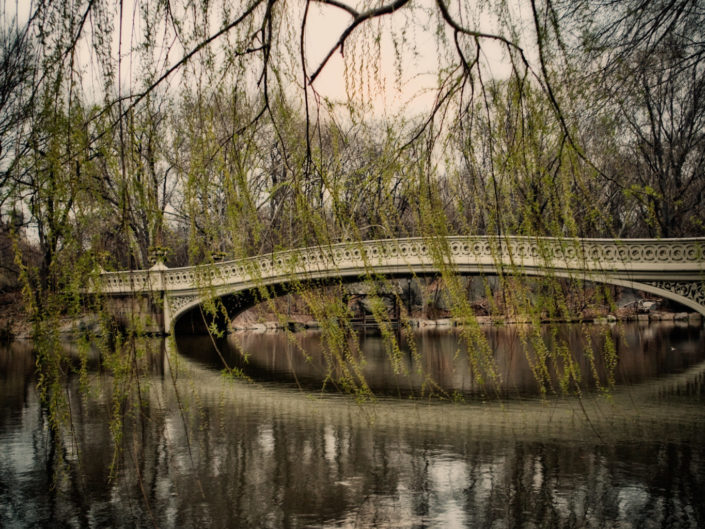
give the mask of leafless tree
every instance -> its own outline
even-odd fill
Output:
[[[587,136],[601,133],[612,140],[612,146],[605,145],[604,141],[586,138],[586,142],[601,149],[591,153],[603,170],[611,197],[615,232],[622,235],[685,236],[705,233],[705,114],[705,7],[698,1],[629,0],[624,2],[572,2],[564,7],[567,32],[574,30],[572,43],[590,81],[576,75],[576,81],[591,87],[586,93],[594,112],[586,121]]]

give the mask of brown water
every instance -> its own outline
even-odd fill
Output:
[[[293,342],[272,334],[234,336],[217,345],[228,362],[236,362],[244,348],[249,360],[239,363],[254,381],[233,380],[220,374],[222,363],[210,342],[193,339],[178,340],[178,354],[165,342],[153,340],[142,358],[141,401],[128,409],[117,473],[110,479],[113,444],[108,422],[114,379],[96,368],[91,371],[88,394],[73,380],[66,389],[72,405],[73,432],[67,430],[57,444],[35,390],[30,343],[0,348],[0,527],[635,527],[705,527],[705,332],[700,327],[666,325],[625,325],[618,331],[620,360],[614,373],[618,384],[608,396],[588,391],[582,399],[550,395],[544,399],[530,397],[532,384],[521,359],[516,327],[488,331],[507,382],[503,399],[483,398],[484,391],[462,373],[465,357],[453,331],[427,333],[416,338],[428,367],[439,381],[438,395],[460,393],[466,398],[462,404],[428,399],[409,359],[409,376],[392,373],[391,382],[379,336],[362,337],[366,375],[374,379],[376,401],[359,405],[349,397],[321,391],[315,377],[326,372],[315,334],[298,334]],[[599,328],[565,327],[563,337],[575,336],[578,351]],[[303,343],[309,358],[297,359]]]

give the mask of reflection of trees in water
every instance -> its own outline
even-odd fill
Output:
[[[412,435],[402,429],[359,428],[354,424],[330,424],[314,419],[300,422],[276,415],[249,416],[249,411],[225,405],[216,398],[202,401],[203,410],[192,416],[190,457],[176,412],[158,413],[132,422],[126,433],[124,465],[118,478],[108,486],[106,471],[111,453],[100,446],[111,443],[109,434],[89,420],[102,410],[98,402],[87,407],[79,441],[86,449],[80,475],[68,474],[52,498],[37,496],[38,515],[54,516],[57,523],[93,520],[112,521],[117,525],[149,524],[151,516],[161,524],[184,526],[194,525],[279,527],[347,520],[351,525],[393,527],[401,522],[437,524],[441,521],[484,527],[500,521],[502,526],[517,527],[532,523],[539,527],[587,526],[620,520],[663,521],[678,519],[699,525],[705,520],[701,499],[705,486],[705,454],[702,446],[664,442],[648,443],[636,452],[631,444],[610,446],[540,442],[520,442],[499,438],[476,440],[471,435],[451,437],[428,432]],[[34,487],[48,491],[47,482],[36,482]]]
[[[34,371],[34,364],[31,346],[25,342],[17,342],[10,344],[0,344],[0,427],[7,424],[25,406],[28,397],[27,390],[31,385],[31,381]]]
[[[494,415],[478,406],[438,405],[414,420],[413,409],[393,401],[360,408],[334,397],[318,402],[275,389],[246,392],[247,384],[225,382],[214,372],[202,369],[180,375],[175,387],[160,352],[143,361],[154,368],[154,376],[144,377],[141,403],[127,408],[118,474],[109,481],[113,439],[108,428],[113,378],[96,373],[88,395],[81,392],[75,379],[68,387],[73,414],[74,438],[64,438],[65,453],[58,453],[29,378],[24,389],[28,396],[16,410],[25,420],[4,426],[3,439],[32,440],[19,453],[0,443],[0,522],[15,512],[20,525],[45,524],[51,519],[57,525],[161,526],[266,527],[335,525],[393,527],[406,523],[410,526],[519,526],[556,527],[611,526],[623,520],[637,527],[652,522],[658,526],[702,526],[705,522],[705,433],[702,428],[702,408],[680,415],[676,405],[658,415],[636,408],[599,425],[602,440],[569,420],[551,422],[545,415],[539,425],[520,418],[546,409],[541,403],[526,404],[526,411],[488,421]],[[65,465],[65,470],[54,489],[50,486],[53,469]],[[8,362],[1,364],[20,373],[27,365]],[[703,379],[696,374],[680,385]],[[16,375],[0,372],[3,381]],[[423,422],[434,415],[436,423]]]

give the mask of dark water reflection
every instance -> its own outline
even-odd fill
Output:
[[[535,358],[529,326],[510,326],[482,328],[492,351],[499,375],[497,383],[479,383],[474,375],[466,342],[460,336],[460,330],[450,328],[415,331],[410,339],[401,332],[396,337],[402,352],[401,369],[393,367],[387,340],[376,330],[360,330],[360,351],[356,358],[365,380],[376,393],[407,396],[419,396],[431,393],[442,395],[494,393],[498,390],[504,396],[538,395],[540,387],[531,365]],[[551,349],[558,343],[566,345],[581,374],[580,386],[583,391],[607,386],[612,376],[617,384],[634,384],[657,376],[678,372],[705,359],[705,334],[700,327],[678,322],[665,322],[660,324],[588,325],[561,325],[543,330],[542,340]],[[290,333],[289,332],[236,333],[216,341],[204,336],[186,336],[178,338],[177,345],[181,353],[212,368],[236,367],[257,380],[290,381],[310,389],[320,388],[328,375],[334,379],[341,373],[327,356],[320,330]],[[565,363],[559,359],[547,361],[550,372],[549,392],[561,393],[558,375],[565,370]],[[611,370],[605,363],[606,337],[613,343],[618,359],[616,367]],[[589,361],[589,353],[595,358],[594,365]]]
[[[637,354],[619,370],[626,384],[618,386],[609,397],[587,396],[582,402],[556,397],[457,404],[380,398],[376,403],[359,406],[346,397],[302,391],[278,382],[250,383],[228,379],[199,359],[205,349],[178,356],[165,351],[163,341],[150,342],[143,358],[142,402],[128,409],[118,472],[110,481],[109,468],[113,455],[109,421],[113,378],[97,371],[91,373],[91,390],[85,395],[73,380],[66,389],[71,399],[74,430],[63,435],[61,446],[53,439],[34,387],[31,347],[19,344],[0,349],[0,527],[621,527],[705,527],[705,368],[702,329],[673,333],[671,328],[651,328],[637,338],[662,352]],[[692,352],[669,358],[671,348]]]

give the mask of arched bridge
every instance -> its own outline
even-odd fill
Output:
[[[565,277],[621,286],[648,292],[677,302],[705,315],[705,238],[673,239],[598,239],[519,237],[448,237],[444,238],[414,238],[348,242],[281,252],[249,258],[206,265],[171,269],[159,264],[149,270],[138,271],[104,272],[92,290],[121,303],[121,311],[155,316],[147,330],[170,333],[179,316],[210,298],[255,291],[262,287],[284,287],[293,283],[340,278],[348,280],[372,276],[408,276],[438,273],[444,267],[460,274],[499,274]],[[148,306],[135,302],[141,294],[148,294]]]

